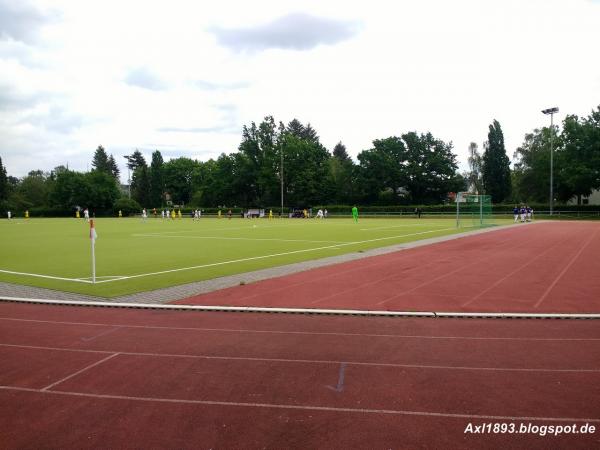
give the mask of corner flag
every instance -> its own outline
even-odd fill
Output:
[[[98,237],[95,229],[94,220],[90,220],[90,238],[92,242],[92,245],[94,245],[97,238]]]
[[[90,220],[90,238],[91,242],[92,260],[92,283],[96,284],[95,283],[96,279],[95,260],[95,242],[97,238],[97,235],[94,224],[94,219]]]

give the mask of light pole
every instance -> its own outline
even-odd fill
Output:
[[[128,196],[130,200],[131,198],[131,187],[130,168],[129,162],[130,160],[130,155],[124,155],[124,157],[127,161],[128,175]]]
[[[284,177],[283,169],[284,171],[283,164],[283,145],[281,144],[279,145],[280,149],[280,180],[281,202],[280,219],[283,218],[284,193],[284,182],[283,175]]]
[[[550,139],[550,204],[549,202],[550,208],[550,215],[553,215],[553,114],[558,113],[559,109],[558,107],[552,107],[554,108],[549,108],[541,111],[543,114],[551,116]]]

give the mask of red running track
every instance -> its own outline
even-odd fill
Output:
[[[435,244],[316,269],[192,297],[174,303],[202,305],[409,311],[466,312],[570,313],[600,313],[600,222],[570,222],[562,221],[521,225]]]
[[[56,306],[0,302],[0,448],[54,448],[58,449],[113,448],[321,448],[326,449],[461,448],[599,448],[600,442],[600,328],[595,320],[521,320],[403,318],[199,312]],[[518,429],[522,426],[595,426],[595,433],[562,435],[464,433],[469,425],[497,424]]]

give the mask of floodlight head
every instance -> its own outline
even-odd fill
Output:
[[[552,114],[560,112],[558,107],[552,107],[554,108],[550,108],[543,110],[542,109],[542,113],[546,114]]]

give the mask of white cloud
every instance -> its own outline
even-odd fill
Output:
[[[291,13],[276,19],[268,23],[251,27],[229,28],[213,27],[209,29],[217,38],[219,44],[237,51],[258,51],[272,48],[302,50],[308,50],[321,44],[328,45],[339,43],[352,37],[360,31],[360,24],[356,22],[349,22],[314,16],[309,14],[301,13]]]
[[[371,146],[371,140],[412,131],[431,132],[438,138],[452,142],[464,166],[469,141],[481,145],[494,118],[501,122],[509,157],[530,130],[548,123],[539,110],[553,105],[561,108],[560,121],[567,112],[585,116],[600,103],[600,61],[595,57],[599,40],[600,4],[587,0],[456,0],[424,0],[416,2],[305,0],[300,11],[293,0],[266,0],[257,3],[227,0],[206,7],[198,2],[179,0],[164,2],[38,0],[25,3],[0,0],[0,156],[11,175],[22,176],[32,169],[48,170],[66,162],[76,170],[86,170],[97,146],[101,144],[124,166],[123,156],[136,148],[163,151],[166,158],[184,155],[204,160],[237,150],[243,125],[272,114],[277,121],[289,122],[292,118],[311,123],[330,150],[340,139],[353,157]],[[16,4],[21,12],[5,12]]]

